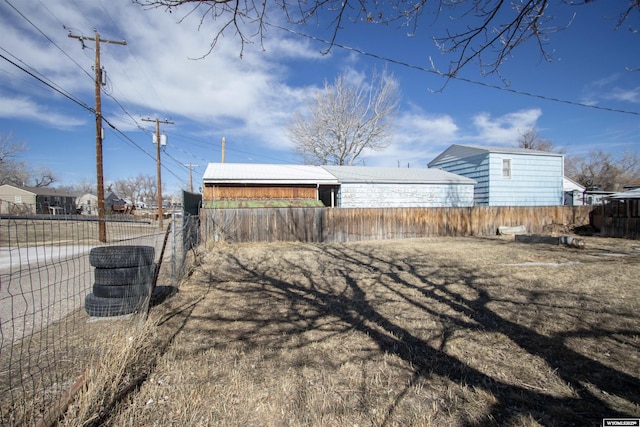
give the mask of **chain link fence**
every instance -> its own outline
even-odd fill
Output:
[[[98,240],[98,221],[81,217],[0,216],[0,425],[51,425],[50,408],[55,407],[87,371],[88,367],[105,352],[104,342],[109,343],[110,323],[99,320],[116,319],[139,323],[145,320],[149,309],[176,291],[181,279],[189,269],[189,252],[197,248],[200,237],[198,216],[175,210],[161,231],[155,221],[133,220],[131,216],[111,217],[106,221],[107,243]],[[137,255],[143,247],[145,256]]]

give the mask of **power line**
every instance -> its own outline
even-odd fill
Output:
[[[12,4],[7,0],[4,1],[19,15],[26,21],[53,45],[82,70],[89,78],[93,78],[89,72],[87,71],[76,61],[65,51],[59,46],[46,34],[36,25]],[[45,8],[51,15],[55,17],[51,11],[45,6]]]
[[[22,66],[0,53],[0,57],[9,63],[46,86],[88,111],[94,115],[96,114],[95,109],[67,92],[62,88],[56,87],[55,83],[51,83],[46,81],[25,67],[33,68],[28,65],[18,58],[16,59],[26,65]],[[152,159],[156,159],[152,155],[143,149],[143,148],[106,118],[102,116],[102,120],[119,135],[125,140]],[[187,185],[186,181],[177,175],[170,169],[163,164],[163,168],[169,173],[185,185]],[[0,49],[15,58],[15,55],[12,54],[0,46]],[[137,126],[142,130],[148,132],[139,125]],[[125,109],[118,103],[123,110]],[[114,97],[114,101],[118,101]],[[127,113],[130,117],[132,116]]]
[[[83,102],[79,100],[59,89],[54,86],[33,73],[1,54],[0,53],[0,58],[1,58],[18,68],[29,75],[47,86],[78,105],[94,114],[96,113],[95,109],[89,106]],[[6,49],[0,48],[1,49],[6,52]]]
[[[401,61],[386,57],[332,41],[325,40],[311,35],[299,32],[291,29],[268,23],[266,25],[303,37],[329,45],[387,62],[424,72],[430,73],[444,78],[462,81],[468,83],[515,94],[525,96],[536,98],[548,101],[562,103],[570,105],[606,111],[640,116],[640,112],[618,109],[573,101],[558,98],[510,88],[482,82],[454,75],[445,74],[439,71]]]

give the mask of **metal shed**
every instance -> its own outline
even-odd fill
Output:
[[[441,170],[421,168],[395,168],[373,167],[343,166],[323,166],[323,168],[337,178],[340,183],[338,194],[337,205],[344,208],[391,208],[414,207],[466,207],[473,206],[474,180]]]

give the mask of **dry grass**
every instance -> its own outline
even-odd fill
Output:
[[[602,417],[640,416],[640,289],[640,242],[588,237],[586,250],[514,243],[508,239],[438,238],[339,244],[272,244],[222,245],[212,248],[176,296],[155,310],[156,326],[151,341],[154,351],[135,350],[148,358],[135,362],[144,368],[144,381],[136,392],[119,393],[117,406],[109,418],[100,408],[100,423],[121,426],[167,425],[282,426],[484,426],[537,426],[600,425]],[[89,411],[82,421],[92,420]]]

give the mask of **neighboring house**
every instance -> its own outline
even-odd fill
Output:
[[[565,176],[563,179],[564,205],[569,206],[577,206],[585,204],[584,195],[586,188],[580,184],[573,180]]]
[[[519,148],[492,147],[457,145],[452,145],[427,165],[431,168],[437,168],[476,180],[474,199],[476,205],[485,206],[555,206],[563,204],[563,187],[564,167],[562,154]]]
[[[602,205],[607,198],[616,193],[612,191],[603,191],[596,187],[588,188],[584,191],[584,205]]]
[[[87,193],[79,197],[76,202],[77,208],[82,215],[90,215],[94,216],[98,215],[98,199],[96,195],[91,194]]]
[[[625,185],[623,187],[624,190],[631,190],[640,188],[640,178],[638,178]]]
[[[112,192],[109,192],[105,197],[105,212],[112,212],[121,213],[126,211],[127,207],[127,202]]]
[[[324,166],[322,167],[336,177],[340,184],[337,200],[337,206],[345,208],[384,208],[407,207],[468,207],[473,205],[474,187],[475,181],[443,170],[420,168],[394,168],[372,167],[342,166]]]
[[[250,164],[228,163],[209,163],[203,177],[203,206],[211,208],[256,207],[313,207],[332,206],[332,193],[334,201],[338,185],[337,179],[321,167],[304,165]]]
[[[210,208],[239,207],[320,207],[324,206],[350,208],[356,207],[369,208],[392,207],[431,207],[472,206],[474,180],[443,171],[420,168],[412,169],[336,166],[283,165],[210,163],[203,178],[203,205]]]
[[[25,187],[6,184],[0,186],[0,213],[16,215],[33,214],[48,214],[52,215],[65,214],[76,214],[75,196],[65,192],[53,188],[43,187]]]

